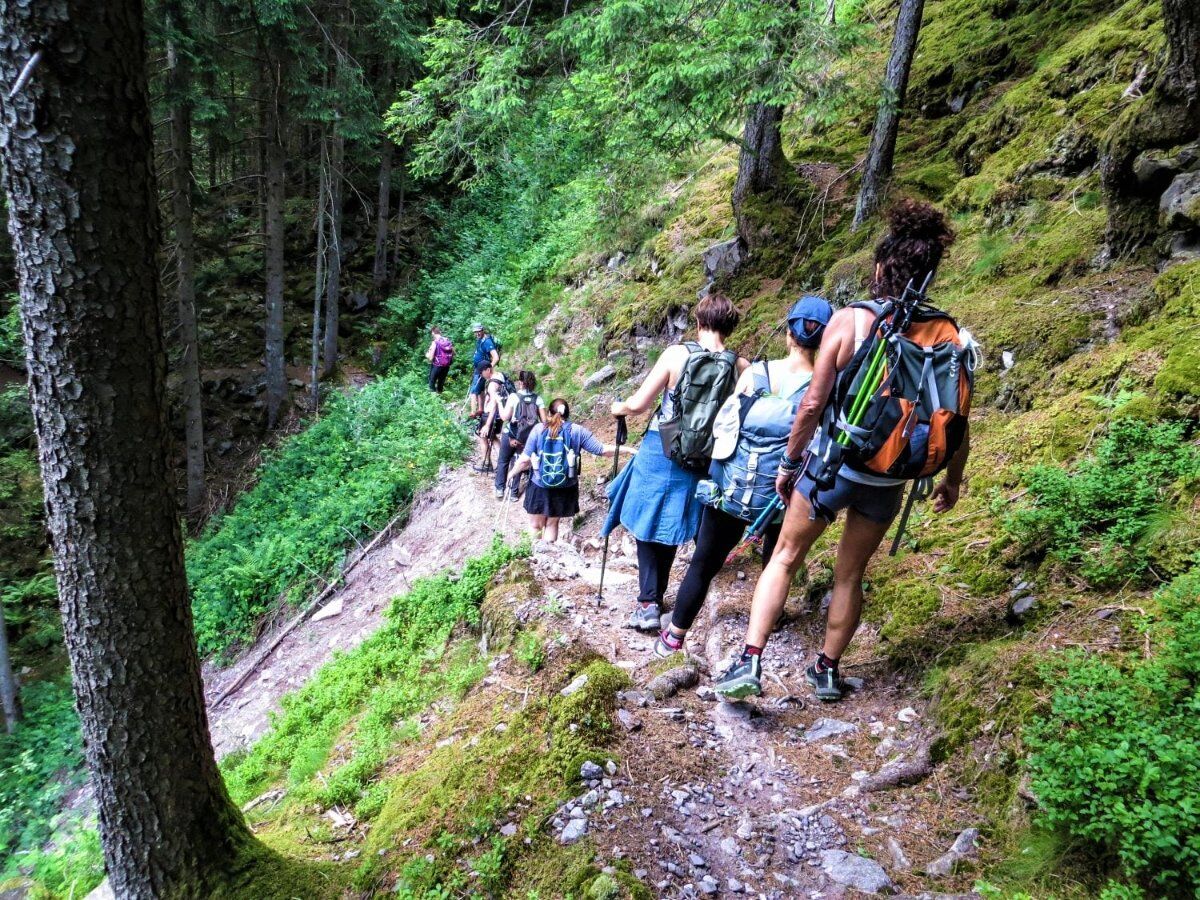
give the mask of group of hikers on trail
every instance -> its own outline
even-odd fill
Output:
[[[636,392],[610,406],[618,422],[617,445],[605,446],[587,429],[570,421],[570,407],[561,397],[545,406],[530,371],[520,371],[515,384],[499,371],[499,344],[477,324],[470,415],[479,422],[480,472],[491,472],[491,444],[500,442],[494,485],[497,500],[517,500],[525,472],[533,472],[523,496],[535,535],[554,542],[560,519],[579,512],[578,476],[581,452],[612,457],[624,441],[625,417],[654,412],[632,460],[607,485],[609,508],[601,533],[606,539],[619,524],[635,538],[639,592],[627,625],[657,635],[653,651],[662,658],[681,651],[714,579],[744,541],[760,546],[764,567],[755,588],[743,649],[713,684],[718,693],[733,700],[761,694],[762,658],[769,636],[781,617],[793,576],[803,567],[810,548],[842,511],[847,513],[837,549],[824,643],[804,675],[820,700],[838,701],[847,691],[838,666],[860,623],[865,569],[902,507],[905,485],[912,485],[892,548],[895,553],[914,500],[932,498],[934,512],[946,512],[957,503],[969,451],[968,417],[979,348],[971,334],[925,299],[929,284],[954,236],[942,212],[926,203],[904,199],[888,213],[888,231],[876,247],[868,300],[835,311],[821,296],[803,296],[791,306],[780,328],[786,332],[786,356],[750,362],[725,346],[741,318],[733,303],[718,292],[705,296],[695,307],[696,338],[666,347]],[[695,540],[695,547],[666,625],[662,611],[678,546]],[[438,333],[429,349],[431,389],[439,390],[434,377]]]

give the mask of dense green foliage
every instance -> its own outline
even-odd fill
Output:
[[[1103,585],[1146,574],[1150,563],[1145,538],[1172,492],[1188,486],[1194,493],[1200,474],[1200,450],[1186,441],[1189,425],[1183,421],[1152,424],[1126,419],[1114,422],[1092,456],[1085,458],[1070,471],[1054,466],[1037,466],[1025,476],[1032,502],[1015,510],[1005,518],[1005,529],[1027,553],[1046,553],[1054,560],[1073,569],[1093,583]]]
[[[1200,766],[1200,612],[1200,571],[1199,567],[1159,592],[1160,613],[1145,624],[1152,655],[1145,659],[1106,659],[1078,654],[1071,656],[1054,696],[1050,713],[1027,731],[1033,787],[1048,823],[1115,855],[1127,877],[1175,896],[1191,895],[1200,885],[1200,807],[1196,779]]]
[[[379,530],[418,487],[433,477],[441,464],[459,457],[466,445],[464,432],[456,426],[443,404],[417,381],[388,378],[374,382],[358,392],[331,400],[319,421],[283,444],[263,465],[258,482],[228,514],[214,521],[188,551],[187,560],[198,642],[202,652],[211,653],[252,637],[258,618],[282,596],[296,603],[312,588],[334,575],[348,545]]]
[[[441,575],[418,580],[408,592],[396,598],[387,612],[385,624],[359,647],[338,656],[301,689],[286,697],[269,733],[245,756],[226,768],[226,779],[236,800],[243,803],[276,779],[285,778],[293,798],[312,799],[324,806],[357,804],[398,740],[410,733],[405,721],[443,695],[457,696],[483,674],[483,666],[472,654],[460,659],[446,659],[445,650],[452,630],[461,623],[478,624],[478,608],[494,575],[518,553],[497,541],[486,554],[468,562],[459,576]],[[326,770],[334,741],[346,739],[338,763]],[[379,797],[366,805],[377,808]]]
[[[0,879],[10,874],[21,859],[17,854],[39,847],[51,834],[53,820],[63,796],[82,781],[83,747],[69,680],[32,682],[23,692],[25,718],[20,729],[13,735],[0,734],[0,858],[5,861],[0,870]]]

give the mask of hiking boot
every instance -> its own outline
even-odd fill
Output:
[[[639,603],[630,615],[628,622],[628,627],[645,632],[659,632],[661,625],[661,612],[658,604],[650,603]]]
[[[496,500],[503,500],[505,496],[505,491],[498,488],[494,490],[494,495]]]
[[[836,668],[828,668],[823,671],[818,671],[815,662],[805,670],[805,678],[812,687],[817,698],[825,702],[835,702],[842,699],[848,688],[839,676]]]
[[[518,493],[512,493],[509,500],[513,503],[518,503],[521,499],[522,494]]]
[[[482,474],[490,474],[494,473],[494,467],[489,463],[481,465],[479,464],[474,464],[472,468],[474,472]]]
[[[667,658],[677,653],[683,652],[684,642],[684,638],[674,636],[669,629],[665,629],[660,632],[658,637],[655,642],[654,651],[655,656],[659,658]]]
[[[739,700],[751,696],[761,696],[761,656],[742,654],[725,670],[713,686],[714,691],[726,699]]]

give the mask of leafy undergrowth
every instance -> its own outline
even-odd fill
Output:
[[[296,603],[337,569],[348,546],[380,529],[445,462],[459,458],[466,447],[465,436],[440,400],[415,379],[383,378],[350,395],[333,398],[318,421],[288,441],[263,464],[256,485],[242,497],[232,511],[211,523],[202,536],[188,548],[187,559],[197,638],[202,653],[218,653],[252,637],[261,617],[283,596]]]
[[[1138,625],[1146,636],[1142,652],[1101,658],[1077,652],[1056,663],[1058,684],[1049,712],[1037,719],[1026,734],[1033,791],[1043,809],[1044,823],[1086,843],[1101,859],[1115,857],[1124,876],[1146,888],[1147,896],[1191,896],[1200,888],[1200,804],[1196,795],[1196,778],[1200,768],[1200,648],[1200,560],[1196,568],[1158,593],[1157,609],[1144,615]]]
[[[0,883],[18,874],[18,867],[31,865],[31,852],[40,847],[54,832],[54,820],[63,796],[83,782],[83,746],[69,680],[63,679],[30,683],[23,693],[25,718],[20,729],[13,735],[0,735],[0,858],[5,861],[0,871]]]

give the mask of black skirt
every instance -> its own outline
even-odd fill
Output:
[[[530,483],[524,497],[524,509],[532,515],[541,515],[553,518],[574,517],[579,511],[579,488],[578,484],[555,488],[547,488]]]

